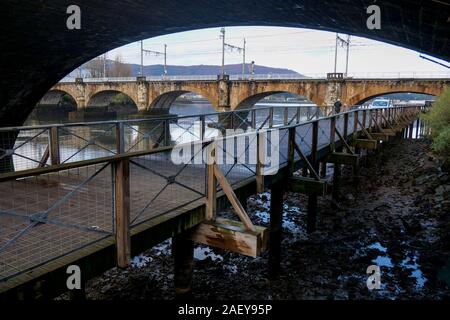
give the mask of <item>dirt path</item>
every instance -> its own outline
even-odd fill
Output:
[[[332,209],[329,199],[321,199],[319,203],[318,231],[310,235],[305,233],[306,209],[306,198],[297,194],[287,194],[284,206],[284,213],[281,273],[277,280],[271,281],[267,280],[267,253],[255,259],[219,250],[198,246],[195,251],[196,261],[193,288],[195,297],[201,299],[438,299],[450,297],[450,179],[448,174],[441,172],[429,149],[429,143],[422,140],[408,141],[404,140],[385,146],[382,152],[372,156],[361,170],[361,183],[356,189],[351,179],[343,179],[342,197],[339,209]],[[169,299],[173,297],[173,274],[169,240],[135,258],[133,266],[124,271],[113,269],[88,283],[87,294],[89,299]],[[248,200],[248,211],[255,223],[267,226],[269,219],[270,192],[266,192]],[[368,291],[366,283],[368,266],[375,264],[381,267],[381,290]]]

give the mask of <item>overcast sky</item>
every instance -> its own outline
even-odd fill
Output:
[[[253,61],[259,65],[292,69],[298,72],[307,74],[332,72],[334,68],[334,57],[335,33],[306,29],[271,27],[227,27],[226,32],[226,42],[236,46],[242,46],[243,38],[247,40],[246,62]],[[352,45],[350,51],[349,73],[380,72],[404,72],[408,71],[425,72],[449,72],[446,68],[420,58],[418,52],[359,37],[351,37]],[[145,40],[143,48],[158,51],[163,51],[163,43],[168,44],[167,64],[175,65],[221,64],[221,49],[220,28],[212,28],[167,35]],[[126,62],[140,64],[140,42],[118,48],[108,53],[108,58],[112,59],[119,53]],[[225,64],[242,63],[242,55],[236,51],[226,51]],[[345,48],[338,48],[338,72],[343,72],[345,68]],[[144,58],[144,65],[163,64],[163,58],[147,55]],[[343,38],[347,37],[342,33]]]

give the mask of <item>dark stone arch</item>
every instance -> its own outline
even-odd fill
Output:
[[[130,103],[124,107],[128,108],[132,111],[137,112],[138,108],[135,100],[127,94],[123,92],[116,90],[104,90],[95,93],[91,96],[87,102],[86,107],[87,109],[92,108],[106,108],[110,107],[113,102],[114,104],[114,99],[119,95],[123,95]],[[114,106],[111,107],[114,109]]]

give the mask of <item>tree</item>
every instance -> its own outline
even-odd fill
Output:
[[[105,58],[104,56],[100,56],[88,62],[85,67],[89,74],[89,76],[94,78],[105,77],[104,72],[104,68]]]
[[[132,72],[131,65],[129,64],[124,63],[122,58],[120,54],[116,55],[115,59],[112,63],[111,67],[109,68],[107,73],[108,77],[130,77],[132,76]]]

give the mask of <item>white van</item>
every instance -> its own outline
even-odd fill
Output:
[[[388,99],[375,99],[369,104],[369,108],[387,108],[392,106],[392,101]]]

